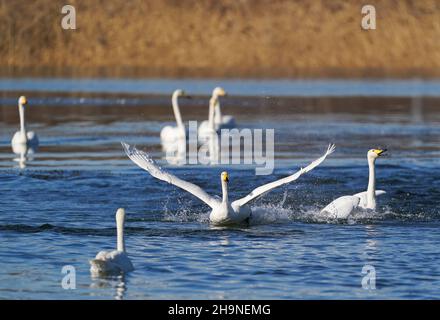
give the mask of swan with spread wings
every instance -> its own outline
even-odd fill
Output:
[[[200,187],[192,183],[183,180],[165,171],[157,165],[149,155],[123,142],[121,143],[127,155],[133,162],[156,178],[174,185],[192,194],[212,208],[209,218],[211,223],[218,225],[236,224],[249,221],[253,212],[248,203],[275,188],[297,180],[302,175],[312,170],[324,161],[328,155],[334,152],[335,146],[330,144],[324,155],[314,161],[304,168],[302,168],[295,173],[291,175],[267,184],[261,186],[255,189],[248,195],[240,199],[231,202],[229,199],[229,189],[228,191],[229,176],[227,172],[222,172],[221,176],[222,194],[222,200],[209,195]]]

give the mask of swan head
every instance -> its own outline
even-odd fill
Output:
[[[185,96],[185,91],[181,89],[178,89],[173,92],[173,96],[177,97],[184,96]]]
[[[374,159],[374,160],[379,157],[383,155],[387,150],[388,149],[383,149],[377,148],[379,149],[372,149],[368,151],[367,155],[368,159]]]
[[[216,87],[213,91],[212,95],[216,97],[223,96],[225,96],[227,94],[225,90],[224,89],[220,87]]]
[[[125,210],[123,208],[119,208],[116,213],[116,219],[117,223],[123,223],[125,219]]]
[[[25,96],[20,96],[18,100],[18,104],[22,106],[25,106],[27,104],[27,100]]]
[[[229,176],[227,172],[225,171],[221,173],[221,180],[227,183],[229,182]]]

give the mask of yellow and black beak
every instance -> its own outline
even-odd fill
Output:
[[[222,174],[223,181],[228,182],[229,182],[229,177],[227,173],[223,173],[223,176]]]
[[[374,149],[373,151],[379,156],[380,156],[388,150],[386,149]]]

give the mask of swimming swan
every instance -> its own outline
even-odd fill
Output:
[[[325,207],[320,213],[332,218],[345,219],[358,208],[374,210],[376,209],[376,196],[377,196],[387,193],[382,190],[376,190],[375,167],[375,160],[379,157],[387,150],[385,149],[372,149],[368,151],[367,156],[369,168],[369,181],[367,191],[348,196],[343,196],[338,198]]]
[[[175,118],[177,126],[165,126],[161,131],[160,135],[162,143],[165,144],[173,142],[173,143],[180,140],[186,141],[186,136],[185,127],[182,121],[181,115],[178,103],[178,98],[186,95],[182,89],[178,89],[173,92],[172,97],[172,105]]]
[[[235,120],[233,116],[229,115],[222,116],[220,105],[220,100],[216,98],[215,109],[215,114],[214,121],[216,130],[220,130],[224,128],[227,129],[235,128],[236,126]],[[221,87],[216,87],[213,91],[212,96],[218,95],[218,92],[224,91]]]
[[[217,133],[221,128],[216,122],[216,117],[218,121],[219,119],[218,112],[216,115],[216,110],[219,105],[219,96],[225,96],[226,94],[225,90],[219,87],[218,87],[213,90],[213,92],[209,102],[209,113],[208,120],[203,121],[200,125],[198,131],[199,139],[203,140],[207,140],[213,133]]]
[[[19,154],[26,154],[28,151],[33,152],[38,148],[39,142],[37,135],[32,131],[28,132],[27,130],[25,118],[25,107],[27,104],[27,100],[25,96],[21,96],[18,100],[18,104],[20,121],[20,130],[15,133],[11,141],[11,145],[14,153]]]
[[[229,176],[227,172],[221,173],[221,183],[223,196],[221,200],[211,196],[198,186],[189,182],[184,181],[160,168],[147,154],[123,142],[121,143],[127,155],[133,162],[156,178],[174,185],[192,194],[204,202],[212,208],[209,218],[212,224],[226,224],[246,222],[252,216],[252,210],[248,203],[253,200],[275,188],[294,181],[298,179],[301,175],[310,171],[323,162],[328,155],[334,152],[335,146],[330,144],[324,155],[311,163],[306,167],[301,169],[294,174],[270,183],[261,186],[255,189],[248,195],[230,203],[228,189]]]
[[[111,251],[100,251],[94,259],[90,260],[90,266],[91,264],[90,272],[93,274],[102,274],[115,273],[128,272],[134,270],[134,268],[127,254],[125,249],[124,236],[124,232],[125,210],[121,208],[117,210],[116,216],[117,236],[117,250]]]

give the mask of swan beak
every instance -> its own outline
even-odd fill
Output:
[[[223,172],[222,174],[222,178],[224,180],[222,181],[229,182],[229,177],[227,172]]]
[[[219,96],[226,96],[227,94],[227,93],[223,88],[219,88],[218,93]]]
[[[380,156],[388,150],[386,149],[375,149],[374,152],[379,156]]]

